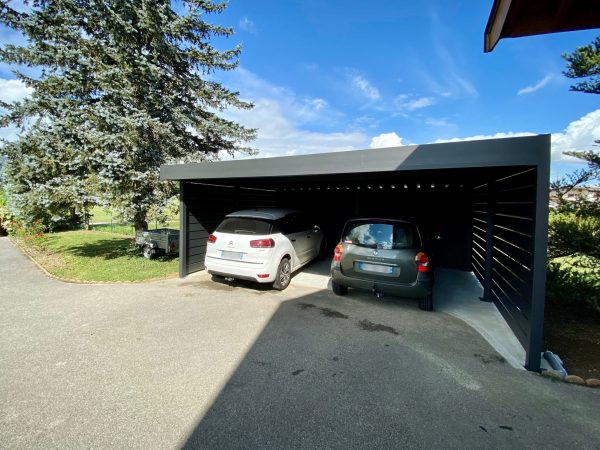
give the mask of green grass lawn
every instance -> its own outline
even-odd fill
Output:
[[[109,222],[116,220],[116,216],[113,215],[110,210],[104,209],[99,206],[95,206],[91,211],[92,219],[93,223],[104,222]]]
[[[91,226],[94,231],[107,232],[131,236],[135,235],[134,229],[132,223],[118,223],[118,216],[109,210],[96,206],[91,210],[92,217]],[[149,221],[148,226],[149,229],[165,228],[179,229],[179,218],[175,216],[170,218],[169,222],[165,224],[161,224],[154,221]]]
[[[135,236],[135,231],[133,225],[129,224],[118,224],[108,224],[92,225],[92,230],[100,232],[106,232],[120,234],[130,236]],[[175,229],[179,229],[179,220],[175,220],[164,224],[157,223],[153,222],[148,224],[148,229],[167,228]]]
[[[141,250],[133,244],[133,239],[127,236],[102,232],[82,230],[47,234],[40,238],[20,239],[19,243],[27,248],[35,259],[50,273],[61,278],[81,281],[130,282],[172,277],[176,276],[178,271],[178,258],[161,256],[153,260],[147,260],[141,256]]]

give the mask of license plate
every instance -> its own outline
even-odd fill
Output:
[[[220,257],[225,259],[236,260],[243,260],[244,258],[244,253],[240,252],[226,251],[220,251]]]
[[[360,271],[377,273],[388,274],[392,274],[394,269],[394,267],[381,265],[364,263],[359,263],[359,269]]]

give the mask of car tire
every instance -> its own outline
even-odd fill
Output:
[[[430,294],[429,296],[419,299],[419,307],[421,310],[428,311],[433,311],[433,306],[432,295]]]
[[[319,246],[318,260],[323,260],[326,258],[327,246],[327,241],[325,237],[323,237],[321,241],[320,248]]]
[[[286,289],[289,285],[291,280],[291,263],[289,257],[284,257],[280,262],[277,271],[275,280],[273,284],[273,288],[277,290],[282,290]]]
[[[339,283],[332,281],[332,290],[335,294],[339,296],[343,296],[347,294],[348,290],[347,286],[340,285]]]
[[[147,244],[143,246],[143,251],[142,251],[144,258],[148,259],[152,259],[155,257],[156,253],[154,248],[152,248],[152,246],[148,244]]]

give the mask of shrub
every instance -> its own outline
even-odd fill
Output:
[[[547,298],[550,300],[573,305],[585,303],[600,312],[600,275],[597,270],[580,270],[575,266],[571,266],[554,262],[548,263],[547,280]]]
[[[46,231],[46,227],[42,221],[38,219],[32,221],[27,223],[14,218],[12,218],[7,224],[6,228],[9,233],[14,236],[27,239],[42,237],[45,231]]]
[[[10,217],[6,204],[6,195],[4,189],[0,188],[0,236],[5,236],[8,232],[7,227]]]
[[[576,255],[586,255],[596,259],[600,259],[600,217],[594,216],[583,215],[572,212],[551,212],[549,219],[549,230],[548,255],[550,259]]]

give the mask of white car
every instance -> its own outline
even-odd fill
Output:
[[[289,285],[292,273],[314,259],[325,255],[326,241],[319,227],[309,220],[305,214],[299,211],[286,209],[266,208],[240,211],[229,214],[208,238],[205,260],[205,266],[210,274],[232,278],[251,280],[261,283],[273,283],[274,289],[283,290]]]

